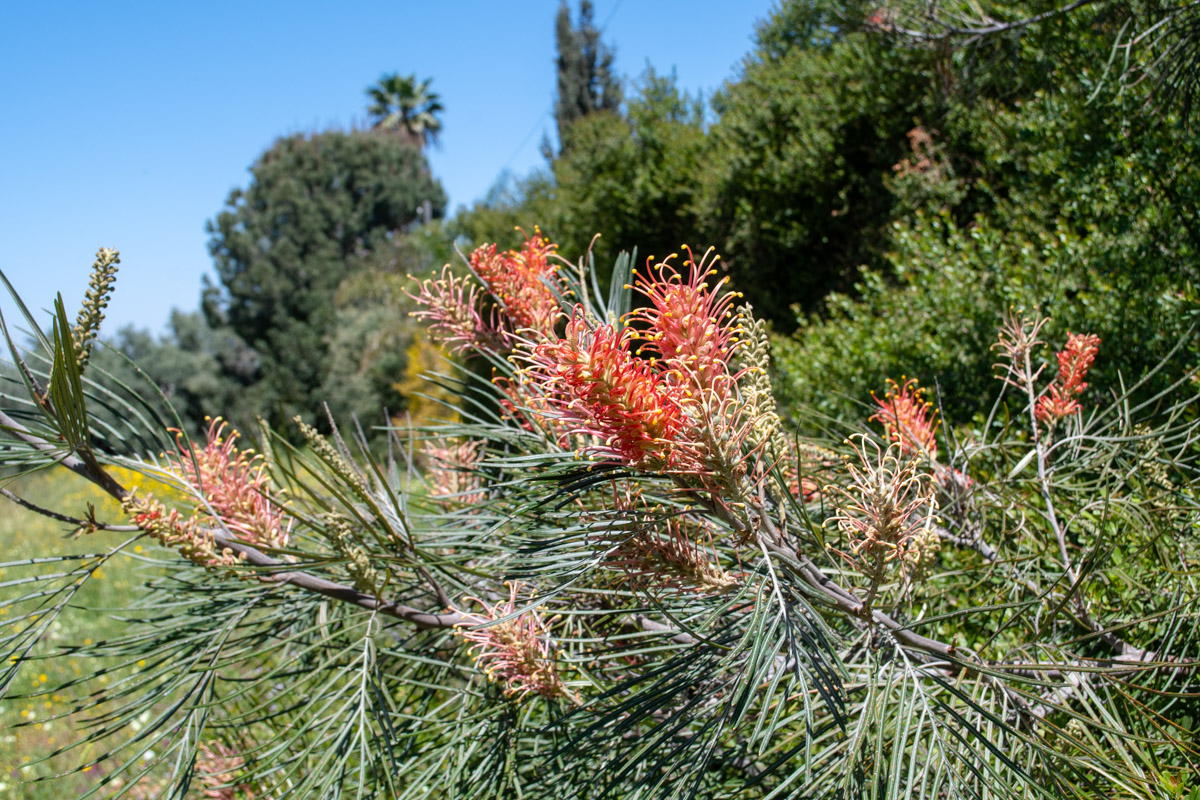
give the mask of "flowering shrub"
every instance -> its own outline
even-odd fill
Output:
[[[488,245],[412,288],[430,336],[462,359],[433,380],[460,400],[447,423],[391,429],[386,458],[331,419],[323,432],[297,421],[303,448],[268,430],[248,449],[217,420],[199,445],[89,372],[60,304],[41,373],[13,350],[28,396],[0,409],[5,463],[72,469],[123,502],[128,521],[97,520],[94,510],[38,509],[95,536],[129,536],[37,581],[38,616],[63,614],[79,585],[148,533],[170,577],[150,582],[121,639],[73,648],[75,656],[144,661],[138,680],[103,689],[80,678],[79,709],[92,712],[96,742],[136,708],[157,714],[130,746],[155,750],[144,774],[131,758],[104,775],[107,787],[164,786],[181,793],[204,760],[222,762],[199,781],[208,792],[246,785],[262,796],[489,797],[1150,796],[1197,765],[1185,719],[1177,716],[1195,672],[1197,502],[1195,398],[1159,396],[1151,405],[1083,389],[1099,344],[1094,336],[1070,335],[1052,383],[1042,381],[1042,319],[1013,316],[998,335],[998,394],[991,417],[964,424],[940,418],[915,378],[889,383],[852,429],[802,442],[781,421],[771,390],[767,330],[720,276],[712,253],[639,266],[619,260],[608,292],[537,232],[513,252]],[[4,638],[12,675],[36,654],[45,621]],[[130,491],[116,466],[174,482],[186,501]],[[127,428],[94,428],[86,410],[94,398],[128,403]]]

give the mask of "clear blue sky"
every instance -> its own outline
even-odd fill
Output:
[[[95,249],[116,245],[123,254],[118,289],[105,323],[108,334],[129,322],[160,331],[172,307],[197,308],[202,274],[211,270],[203,224],[218,212],[231,189],[248,183],[248,165],[279,136],[365,122],[365,88],[387,71],[430,76],[446,107],[442,145],[430,154],[432,166],[448,192],[451,210],[481,197],[506,168],[519,175],[541,164],[539,142],[552,125],[555,0],[515,2],[402,2],[322,4],[303,2],[158,2],[4,3],[0,17],[6,40],[0,52],[0,102],[5,122],[0,128],[0,265],[32,308],[48,308],[56,291],[62,291],[71,314],[81,299]],[[752,43],[754,24],[771,10],[772,0],[595,0],[595,19],[616,49],[617,68],[630,86],[650,63],[661,72],[675,70],[683,89],[708,93],[736,74]]]

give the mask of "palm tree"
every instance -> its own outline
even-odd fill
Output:
[[[437,115],[444,111],[438,94],[428,90],[432,79],[427,79],[418,84],[415,74],[404,76],[395,73],[382,76],[377,84],[368,88],[366,92],[373,102],[367,109],[373,120],[373,128],[397,132],[408,137],[419,146],[435,143],[442,127]]]

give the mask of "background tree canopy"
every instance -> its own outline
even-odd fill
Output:
[[[777,385],[795,420],[814,419],[799,407],[848,420],[888,376],[907,373],[973,388],[945,400],[948,416],[962,421],[978,413],[992,369],[981,345],[1009,307],[1051,309],[1062,327],[1092,330],[1117,349],[1127,377],[1144,373],[1164,358],[1195,321],[1200,183],[1195,137],[1187,127],[1182,87],[1192,15],[1167,2],[1009,3],[1003,9],[947,2],[926,6],[825,0],[783,3],[759,26],[754,46],[734,75],[710,97],[686,96],[671,75],[650,69],[623,89],[589,3],[555,15],[558,153],[547,147],[547,166],[527,176],[505,176],[490,195],[443,223],[415,226],[423,202],[440,218],[444,197],[415,146],[425,135],[382,136],[384,120],[425,109],[435,132],[440,101],[416,76],[388,75],[369,89],[380,134],[334,132],[283,139],[255,164],[253,180],[211,224],[217,283],[206,290],[205,317],[214,333],[190,338],[221,377],[208,400],[197,394],[185,403],[191,420],[201,408],[224,411],[230,394],[276,423],[298,411],[319,420],[321,397],[361,414],[384,405],[394,414],[408,409],[401,385],[415,338],[402,317],[407,302],[393,280],[404,272],[422,273],[485,241],[512,247],[536,225],[574,254],[592,249],[602,273],[623,250],[663,259],[684,245],[721,252],[721,263],[775,333]],[[363,272],[388,278],[355,283],[392,287],[363,301],[344,281]],[[181,384],[151,356],[144,368],[172,392]],[[1153,392],[1179,376],[1166,368],[1146,386]],[[368,359],[350,353],[370,341]]]
[[[973,388],[946,400],[951,419],[966,419],[979,412],[992,369],[984,344],[1009,307],[1050,309],[1063,328],[1093,330],[1122,352],[1114,359],[1130,378],[1153,369],[1196,322],[1199,175],[1196,137],[1182,123],[1185,109],[1157,92],[1164,48],[1183,59],[1187,16],[1170,4],[1112,3],[1008,4],[1002,9],[952,3],[936,5],[939,36],[924,40],[903,26],[924,19],[924,7],[841,2],[784,2],[758,29],[756,45],[739,70],[708,102],[681,97],[670,78],[649,71],[621,109],[580,118],[570,128],[575,147],[554,157],[546,168],[456,216],[451,227],[472,241],[511,241],[511,226],[535,221],[573,251],[582,251],[595,233],[600,264],[635,246],[642,257],[669,255],[682,245],[715,246],[739,287],[774,328],[780,370],[775,379],[789,406],[852,419],[887,377],[907,373]],[[1148,31],[1161,22],[1165,38],[1159,46],[1131,42],[1130,30]],[[1179,376],[1165,368],[1146,387],[1155,392]],[[1131,60],[1123,72],[1111,60],[1127,52]]]
[[[309,419],[319,418],[330,361],[330,348],[337,321],[335,294],[341,282],[363,268],[372,253],[389,248],[405,227],[418,219],[424,203],[431,203],[436,217],[444,213],[445,196],[418,147],[403,138],[368,132],[331,132],[282,138],[253,165],[251,185],[231,192],[225,208],[208,226],[218,285],[206,287],[204,309],[211,326],[228,326],[259,354],[262,390],[259,401],[264,414],[276,424],[300,412]]]

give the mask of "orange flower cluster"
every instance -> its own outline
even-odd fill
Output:
[[[197,514],[213,516],[215,523],[252,545],[276,549],[286,547],[290,537],[292,522],[279,502],[273,498],[261,455],[238,450],[235,443],[239,435],[235,430],[225,437],[226,424],[220,417],[210,420],[205,448],[191,449],[182,440],[182,432],[176,435],[181,449],[172,459],[174,470],[201,493],[203,501],[197,508]]]
[[[693,390],[714,392],[722,399],[730,394],[733,381],[728,366],[737,342],[733,304],[740,294],[722,290],[729,277],[723,278],[710,288],[707,280],[717,273],[711,266],[717,259],[710,250],[700,262],[696,263],[690,252],[687,263],[691,268],[687,281],[668,261],[653,267],[650,275],[636,273],[635,289],[650,301],[650,306],[631,313],[628,322],[644,322],[647,328],[638,334],[645,342],[638,353],[648,352],[665,362],[665,373],[672,381]]]
[[[519,250],[500,253],[494,244],[477,248],[469,258],[473,273],[495,302],[495,325],[483,326],[476,295],[446,272],[440,282],[426,282],[417,298],[434,333],[458,348],[478,347],[488,328],[500,332],[504,347],[479,349],[509,350],[517,372],[495,377],[504,413],[527,430],[542,430],[560,442],[629,466],[693,474],[707,490],[734,489],[731,502],[739,501],[747,472],[745,448],[758,412],[748,406],[737,383],[746,372],[731,369],[731,359],[740,344],[740,318],[731,308],[738,295],[727,290],[725,279],[710,283],[716,258],[710,251],[697,263],[690,252],[683,273],[666,261],[638,275],[633,287],[648,300],[647,305],[618,322],[599,323],[585,304],[576,304],[563,327],[562,301],[570,292],[555,262],[554,247],[536,232]]]
[[[529,611],[505,621],[479,628],[457,627],[454,633],[471,643],[477,667],[483,670],[490,680],[505,684],[505,695],[521,697],[534,692],[549,699],[569,695],[559,675],[548,644],[549,632],[540,615],[535,611]],[[468,615],[474,623],[481,626],[512,615],[516,608],[520,582],[510,582],[510,599],[490,606],[477,598],[467,598],[483,605],[486,613]]]
[[[937,455],[936,433],[940,423],[937,419],[937,413],[925,399],[924,390],[915,379],[904,379],[902,384],[888,378],[888,388],[883,398],[871,394],[879,409],[869,419],[884,425],[887,440],[897,443],[904,454],[923,454],[932,459]]]
[[[562,337],[536,345],[527,357],[529,364],[521,373],[522,382],[534,384],[547,391],[547,399],[560,419],[569,426],[570,431],[598,437],[602,443],[592,451],[637,466],[665,466],[676,461],[673,445],[684,425],[683,392],[654,372],[649,362],[639,359],[629,351],[633,332],[628,328],[618,331],[606,324],[592,328],[585,319],[583,309],[578,306]]]
[[[1081,407],[1076,400],[1089,385],[1084,380],[1098,352],[1100,340],[1096,335],[1068,333],[1066,348],[1057,354],[1059,368],[1056,381],[1049,386],[1046,394],[1039,398],[1034,410],[1037,420],[1051,425],[1059,420],[1079,412]]]
[[[420,306],[413,316],[426,320],[431,337],[455,353],[474,349],[501,352],[511,348],[514,334],[531,332],[536,338],[552,336],[561,311],[553,286],[562,291],[566,289],[553,257],[556,246],[547,242],[538,232],[517,250],[499,252],[495,244],[482,245],[470,254],[469,262],[478,284],[468,276],[458,277],[445,265],[440,277],[419,282],[417,293],[406,292]],[[489,309],[484,296],[489,296],[496,302]]]
[[[560,311],[560,304],[551,286],[562,286],[561,279],[557,274],[558,265],[551,259],[557,246],[546,241],[538,231],[517,250],[498,252],[495,244],[485,244],[471,253],[469,260],[472,270],[500,305],[511,324],[514,332],[529,329],[544,335],[551,335]]]

